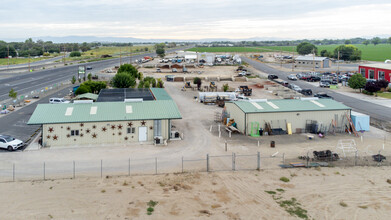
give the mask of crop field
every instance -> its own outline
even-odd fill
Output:
[[[9,65],[20,64],[28,63],[29,62],[29,58],[12,58],[8,60],[9,59],[4,58],[0,59],[0,65],[3,66],[7,66],[9,61]],[[51,58],[53,57],[40,57],[38,58],[30,58],[30,62],[34,62]]]
[[[264,47],[198,47],[189,49],[189,51],[206,52],[255,52],[253,53],[260,52],[283,51],[288,52],[292,52],[295,48],[295,46],[266,46]],[[366,46],[362,44],[354,44],[358,49],[362,51],[362,60],[375,61],[383,61],[387,59],[391,59],[391,44],[381,44],[375,45],[371,44]],[[340,45],[320,45],[316,47],[318,48],[318,54],[322,50],[326,49],[331,52],[333,52],[335,48]]]

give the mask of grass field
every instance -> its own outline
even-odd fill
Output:
[[[107,54],[113,56],[119,56],[121,52],[121,54],[129,54],[130,49],[132,53],[144,52],[146,47],[147,48],[149,49],[146,51],[154,51],[153,47],[155,46],[151,45],[136,45],[138,46],[126,47],[100,47],[96,49],[90,50],[83,53],[82,52],[82,56],[99,56]]]
[[[20,64],[28,63],[29,61],[29,59],[27,58],[13,58],[9,60],[9,65]],[[39,58],[30,58],[30,62],[34,62],[51,58],[53,57],[41,57]],[[4,58],[2,59],[0,59],[0,65],[4,66],[8,65],[8,59]]]
[[[281,50],[287,52],[291,52],[296,46],[266,46],[264,47],[198,47],[189,49],[189,51],[206,52],[260,52],[279,51]],[[375,46],[372,44],[366,46],[362,44],[354,44],[358,49],[362,51],[362,60],[377,61],[383,61],[387,59],[391,59],[391,44],[380,44]],[[319,52],[325,49],[331,52],[333,52],[335,48],[340,45],[321,45],[317,47]]]

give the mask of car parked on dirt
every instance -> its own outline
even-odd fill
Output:
[[[14,137],[7,135],[0,135],[0,148],[3,148],[8,150],[9,151],[17,150],[19,148],[23,147],[24,145],[23,141],[14,138]]]
[[[296,81],[297,79],[298,78],[294,75],[292,74],[286,77],[290,80]]]
[[[269,80],[278,79],[278,76],[277,76],[273,74],[269,74],[268,77]]]
[[[50,98],[49,101],[50,104],[59,104],[70,103],[70,101],[63,98]]]

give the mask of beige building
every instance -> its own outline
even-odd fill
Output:
[[[137,100],[129,100],[122,102],[100,102],[80,103],[58,104],[39,104],[27,124],[34,125],[42,125],[42,145],[48,147],[74,145],[89,145],[117,143],[124,144],[139,143],[158,144],[162,144],[166,141],[173,138],[179,138],[179,132],[171,130],[171,121],[175,119],[182,119],[176,104],[163,89],[153,89],[154,100],[147,101]]]
[[[329,68],[333,65],[332,64],[331,60],[327,57],[315,57],[311,55],[307,55],[305,56],[299,56],[296,58],[295,59],[295,66],[298,67],[307,67],[324,68]]]
[[[350,114],[351,109],[344,105],[331,99],[304,98],[302,99],[267,100],[254,102],[248,101],[244,101],[226,102],[226,114],[229,119],[234,119],[238,130],[246,135],[259,135],[261,129],[261,132],[267,130],[266,125],[267,124],[277,132],[287,132],[289,122],[292,133],[296,133],[320,131],[321,132],[328,131],[332,123],[336,127],[343,128],[347,121],[346,116]]]

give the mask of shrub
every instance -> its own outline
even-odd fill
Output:
[[[342,200],[339,204],[341,205],[339,206],[345,207],[349,206],[344,202]]]
[[[81,55],[82,54],[78,51],[73,51],[70,53],[70,57],[80,57]]]
[[[380,89],[380,88],[377,82],[372,81],[368,81],[370,82],[367,82],[364,88],[365,90],[369,92],[374,93],[378,92]]]
[[[74,84],[75,84],[76,80],[76,77],[74,75],[71,80],[71,83]]]
[[[81,86],[75,91],[75,95],[78,95],[86,93],[90,93],[91,91],[90,87],[82,84],[83,85],[79,85]]]
[[[117,73],[114,77],[112,81],[114,87],[119,88],[125,88],[134,87],[136,84],[135,78],[130,75],[130,74],[123,72],[121,73]]]
[[[139,74],[137,69],[131,64],[124,64],[120,66],[117,72],[118,73],[126,73],[133,77],[134,78],[139,78]]]
[[[154,210],[154,208],[150,207],[148,208],[147,209],[148,212],[153,212]]]
[[[383,88],[387,88],[389,83],[387,80],[382,79],[382,80],[375,81],[377,82],[375,83],[379,86],[377,87]]]
[[[229,87],[228,83],[226,84],[224,84],[223,87],[223,91],[226,92],[228,91]]]
[[[198,89],[199,90],[201,86],[202,82],[201,78],[197,77],[195,77],[193,81],[193,84],[196,84]]]
[[[285,177],[281,177],[280,180],[284,182],[289,182],[290,181],[289,178]]]

